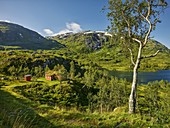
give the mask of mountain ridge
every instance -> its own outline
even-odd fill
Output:
[[[36,32],[34,31],[17,24],[5,22],[0,21],[0,45],[14,46],[18,46],[22,48],[20,49],[27,49],[31,50],[44,49],[51,49],[53,48],[60,49],[58,48],[63,47],[59,42],[50,40],[45,38]]]
[[[67,38],[71,36],[75,36],[75,41],[78,36],[86,36],[86,39],[84,39],[85,44],[89,46],[90,48],[97,49],[101,48],[102,43],[108,41],[110,36],[111,37],[114,36],[113,38],[117,37],[116,36],[109,33],[110,32],[102,31],[95,31],[91,30],[83,31],[77,33],[73,33],[69,32],[69,33],[60,34],[53,36],[44,37],[35,31],[27,28],[23,26],[13,23],[8,22],[0,21],[0,45],[5,45],[20,46],[21,48],[28,49],[34,49],[32,50],[41,49],[50,49],[54,48],[58,49],[64,47],[65,43],[63,43]],[[170,49],[161,43],[155,40],[155,43],[161,44],[162,45],[168,49]],[[35,46],[32,47],[31,44],[32,46],[35,42]]]
[[[30,30],[19,25],[8,23],[4,23],[0,22],[0,49],[3,50],[3,45],[15,46],[19,46],[22,48],[20,49],[36,50],[40,49],[45,50],[53,50],[60,49],[55,53],[69,59],[74,60],[84,65],[89,65],[92,63],[98,67],[105,69],[112,70],[131,71],[131,63],[129,58],[130,54],[126,46],[122,44],[119,36],[115,34],[111,34],[103,31],[84,31],[77,33],[69,33],[61,34],[56,36],[44,38],[36,32]],[[143,55],[150,55],[154,53],[158,50],[161,52],[155,57],[148,59],[142,60],[140,70],[155,70],[170,69],[170,49],[163,45],[159,42],[154,40],[150,40],[147,45],[144,49]],[[136,43],[132,45],[133,52],[135,58],[138,47]]]
[[[121,37],[120,38],[115,34],[112,35],[111,33],[104,31],[96,31],[88,30],[86,31],[79,32],[77,33],[73,33],[69,32],[69,33],[60,34],[53,36],[48,37],[49,39],[56,40],[62,43],[63,44],[68,44],[70,40],[71,43],[78,41],[78,42],[83,42],[83,40],[79,39],[84,36],[87,39],[84,39],[84,42],[87,46],[88,48],[88,45],[91,45],[91,48],[97,49],[101,48],[102,43],[106,42],[110,41],[108,42],[112,42],[115,41],[113,42],[119,41]],[[156,45],[162,45],[163,48],[167,50],[170,50],[170,49],[161,43],[156,40],[152,39],[150,39],[149,42],[150,44],[151,42],[154,43]],[[74,38],[72,39],[69,38]],[[112,41],[111,39],[112,37]],[[78,40],[77,39],[78,37]]]
[[[61,35],[54,36],[50,38],[59,42],[66,46],[66,50],[61,52],[65,54],[65,55],[70,57],[70,58],[78,60],[80,64],[81,63],[86,65],[87,64],[93,63],[99,67],[110,70],[131,71],[132,69],[131,62],[129,58],[130,54],[126,46],[122,43],[121,42],[121,37],[120,37],[115,34],[114,33],[111,37],[110,35],[105,33],[106,32],[94,31],[85,31],[87,32],[73,33],[69,33]],[[140,69],[143,71],[146,70],[150,70],[154,71],[164,69],[170,69],[170,58],[170,49],[163,45],[159,42],[154,40],[149,40],[148,44],[147,45],[144,49],[143,55],[149,55],[153,54],[158,50],[160,50],[160,53],[155,57],[148,59],[146,59],[142,60],[141,67]],[[133,47],[132,50],[134,54],[134,58],[136,55],[138,47],[136,43],[135,43],[130,47]]]

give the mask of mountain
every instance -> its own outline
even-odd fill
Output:
[[[53,41],[45,38],[36,32],[29,29],[28,29],[16,24],[5,22],[0,21],[0,45],[7,46],[18,46],[22,49],[36,50],[39,49],[50,49],[55,48],[53,49],[58,49],[64,46],[62,45],[56,41]]]
[[[52,49],[61,49],[57,52],[61,55],[66,58],[77,61],[79,63],[84,65],[88,65],[93,63],[93,65],[98,67],[103,68],[110,70],[132,70],[131,62],[129,58],[130,54],[125,45],[122,44],[119,36],[115,34],[115,35],[102,31],[84,31],[77,33],[67,33],[45,38],[36,32],[33,31],[16,24],[4,22],[0,22],[0,49],[3,50],[5,46],[16,46],[22,49],[34,50],[41,49],[47,50]],[[158,50],[162,51],[155,57],[151,58],[142,60],[140,70],[153,70],[170,69],[170,50],[165,46],[158,42],[154,40],[150,40],[144,50],[143,54],[148,55],[153,54]],[[138,48],[137,44],[133,44],[131,47],[133,47],[133,53],[137,52],[137,48]],[[136,55],[134,54],[134,58]]]
[[[82,49],[80,48],[84,48],[83,49],[88,51],[91,50],[96,50],[102,48],[102,45],[106,44],[104,43],[106,42],[110,41],[108,40],[113,36],[107,32],[101,31],[92,31],[88,30],[90,31],[85,31],[77,33],[68,33],[62,34],[55,36],[54,36],[49,39],[57,40],[64,44],[70,46],[68,47],[72,47],[78,50],[78,48],[81,52]]]
[[[122,38],[115,34],[115,35],[102,31],[82,31],[84,32],[74,33],[67,33],[50,37],[50,39],[55,40],[61,43],[66,46],[66,50],[62,51],[66,56],[76,60],[77,61],[83,64],[90,64],[92,63],[97,66],[103,68],[110,70],[132,70],[131,62],[129,58],[130,54],[126,47],[128,47],[122,43],[121,44],[121,39]],[[170,50],[159,42],[154,40],[149,40],[148,44],[147,45],[144,50],[143,55],[149,55],[154,53],[158,50],[160,50],[160,53],[155,57],[147,59],[142,60],[141,66],[140,69],[143,70],[155,70],[166,69],[170,69]],[[131,46],[132,48],[133,46],[133,52],[135,57],[138,47],[136,43]]]
[[[102,45],[104,48],[107,44],[108,47],[112,47],[118,45],[119,42],[121,37],[119,37],[115,34],[116,35],[113,35],[107,32],[103,31],[93,31],[87,30],[89,31],[85,31],[77,33],[72,33],[72,32],[61,34],[55,36],[49,37],[49,39],[56,40],[62,43],[63,44],[68,45],[66,46],[71,47],[75,45],[79,46],[83,45],[85,47],[83,48],[91,49],[93,51],[97,50],[102,48]],[[159,42],[155,40],[149,40],[148,47],[153,48],[155,45],[155,49],[157,46],[157,49],[164,51],[169,51],[169,49],[165,46]],[[74,47],[74,51],[76,48],[77,47]]]

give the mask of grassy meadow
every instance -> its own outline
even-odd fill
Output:
[[[41,89],[33,94],[30,90],[36,87],[28,88],[32,85],[38,84],[47,85],[51,87],[55,85],[59,86],[59,81],[48,81],[43,78],[40,78],[35,81],[28,82],[23,80],[19,81],[18,80],[12,81],[4,81],[6,80],[0,82],[1,86],[0,91],[1,96],[0,103],[0,107],[1,111],[0,116],[0,127],[7,128],[20,128],[18,127],[27,128],[53,128],[58,127],[73,128],[85,127],[89,128],[93,127],[96,128],[101,127],[106,127],[134,128],[138,127],[142,128],[151,127],[161,127],[166,128],[170,127],[169,120],[170,122],[169,113],[170,111],[169,106],[170,100],[168,92],[170,91],[170,83],[162,81],[160,82],[154,82],[147,85],[143,85],[138,87],[138,106],[137,113],[132,115],[128,115],[128,102],[118,107],[115,107],[113,111],[106,112],[106,111],[101,112],[96,109],[92,112],[87,108],[83,110],[78,109],[74,106],[72,107],[57,105],[58,104],[48,103],[51,98],[50,96],[44,98],[48,98],[42,102],[41,96],[38,99],[37,95],[42,91]],[[62,87],[67,86],[67,82],[62,82]],[[32,99],[33,96],[36,99]],[[30,93],[33,95],[28,95]]]

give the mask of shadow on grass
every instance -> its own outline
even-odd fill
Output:
[[[0,90],[0,127],[7,128],[15,127],[32,128],[54,128],[56,127],[44,118],[39,115],[25,104],[26,102],[22,99],[17,98],[9,93],[2,90]]]

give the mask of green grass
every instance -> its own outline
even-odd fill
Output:
[[[14,88],[16,87],[23,86],[34,83],[36,82],[35,81],[32,81],[30,82],[22,80],[22,81],[17,80],[13,81],[9,81],[3,80],[5,81],[0,81],[1,84],[0,89],[0,127],[5,128],[21,128],[19,127],[26,128],[52,128],[57,127],[53,125],[46,119],[39,114],[38,115],[38,111],[35,111],[35,109],[42,108],[44,109],[44,107],[37,107],[40,105],[35,102],[33,102],[29,99],[13,91]],[[49,83],[53,84],[57,82],[50,82],[44,79],[45,78],[39,78],[37,82]]]
[[[113,112],[106,112],[100,113],[96,111],[92,113],[87,110],[85,112],[81,112],[73,108],[66,109],[56,106],[52,106],[45,104],[41,104],[34,102],[23,96],[15,92],[13,92],[13,88],[19,86],[23,86],[26,84],[30,84],[34,82],[14,81],[11,82],[7,81],[0,81],[6,84],[6,86],[1,86],[0,91],[0,127],[5,128],[17,128],[21,127],[26,128],[52,128],[56,127],[63,128],[108,128],[116,127],[123,128],[145,128],[149,127],[160,128],[160,127],[165,128],[169,128],[170,124],[165,121],[164,123],[159,123],[156,116],[151,116],[148,114],[141,113],[139,109],[137,109],[137,113],[133,115],[128,114],[128,105],[123,106],[115,108]],[[145,96],[145,91],[148,87],[144,85],[138,87],[138,91],[140,100]],[[166,89],[165,83],[162,82],[160,92],[161,90],[160,96],[163,97],[167,96]],[[57,81],[47,81],[43,78],[39,78],[37,81],[47,83],[51,86]],[[141,104],[145,104],[145,100],[144,102]]]
[[[54,81],[47,80],[43,77],[39,78],[38,77],[37,82],[47,83],[46,84],[50,86],[57,84],[61,84],[60,83],[58,80],[52,80]]]
[[[0,100],[0,127],[5,128],[21,128],[19,127],[26,128],[40,128],[40,127],[44,128],[48,128],[48,126],[52,128],[52,124],[48,121],[39,115],[29,106],[31,106],[31,102],[26,101],[25,99],[19,98],[11,94],[7,91],[4,90],[6,89],[1,89],[0,92],[1,95]]]

